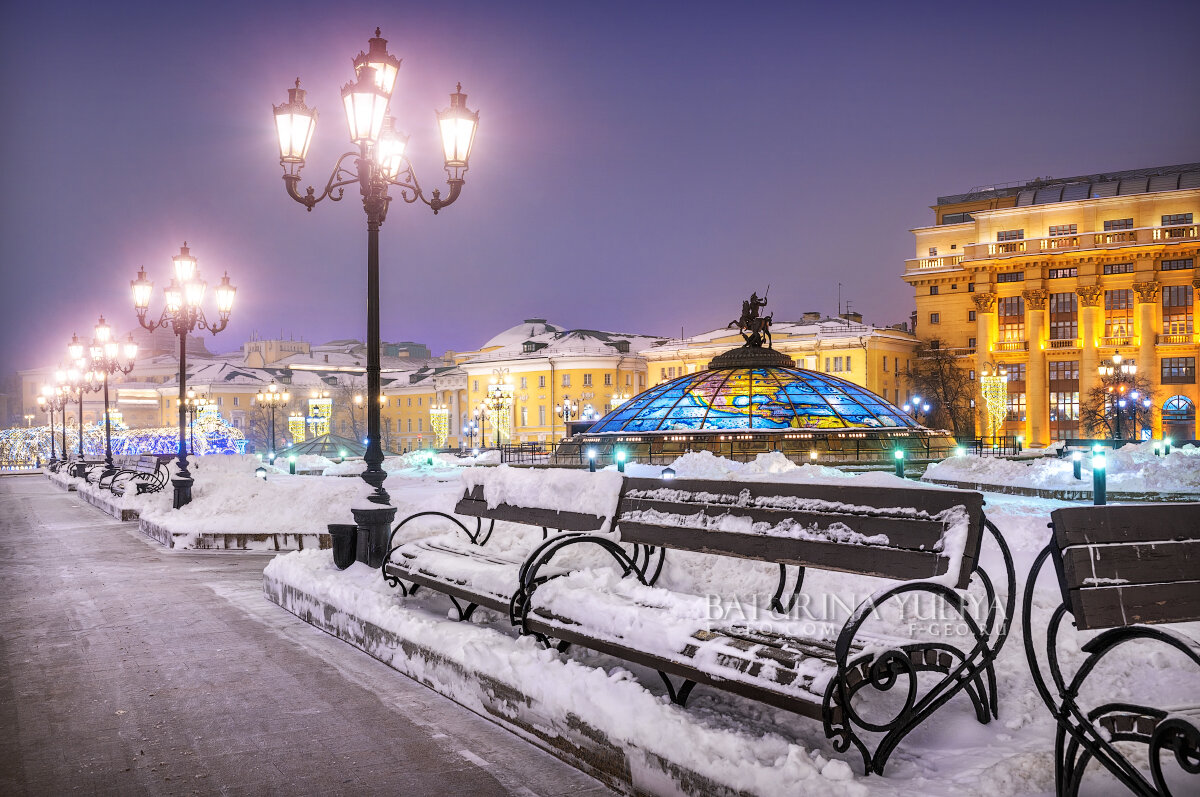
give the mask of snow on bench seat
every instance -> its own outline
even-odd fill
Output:
[[[574,643],[676,676],[711,685],[820,720],[824,695],[837,672],[834,649],[842,624],[782,619],[760,627],[712,622],[709,598],[640,584],[636,579],[624,578],[614,568],[598,568],[551,579],[536,590],[526,619],[527,629],[554,639]],[[852,658],[865,648],[857,642],[851,649]],[[871,640],[887,648],[888,640]]]

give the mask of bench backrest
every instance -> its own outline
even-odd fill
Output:
[[[1055,510],[1051,513],[1053,532],[1051,548],[1064,600],[1079,629],[1099,629],[1140,624],[1194,621],[1200,619],[1200,503],[1177,503],[1074,507]]]
[[[158,461],[157,455],[150,454],[148,455],[142,455],[137,458],[136,471],[140,473],[152,473],[157,469]]]
[[[605,519],[592,514],[536,508],[514,506],[502,503],[493,508],[489,507],[484,495],[483,485],[477,485],[472,489],[466,491],[456,506],[455,514],[494,520],[513,522],[532,526],[565,531],[596,531],[603,527]]]
[[[957,490],[729,481],[638,479],[627,479],[616,514],[622,541],[904,580],[934,578],[949,574],[957,587],[965,587],[979,555],[983,517],[981,493]],[[960,506],[959,523],[945,522],[935,516]],[[934,550],[948,532],[948,549],[961,545],[961,558],[952,551]]]

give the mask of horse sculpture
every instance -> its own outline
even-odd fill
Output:
[[[768,348],[772,348],[772,340],[770,328],[774,315],[760,316],[759,309],[767,305],[766,293],[760,300],[755,291],[748,300],[744,301],[740,318],[729,323],[726,328],[737,328],[745,340],[744,346],[748,347],[761,348],[765,343]]]

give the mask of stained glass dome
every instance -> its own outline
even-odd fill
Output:
[[[839,377],[805,369],[769,366],[742,368],[720,368],[689,374],[648,389],[603,417],[588,430],[588,434],[738,430],[768,431],[798,429],[923,429],[914,419],[873,392]]]

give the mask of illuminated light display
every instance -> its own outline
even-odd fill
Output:
[[[306,429],[309,419],[299,412],[294,412],[289,415],[288,422],[288,431],[293,444],[303,442],[306,438]]]
[[[307,420],[309,435],[315,437],[329,434],[331,430],[332,400],[327,397],[309,399],[309,416]]]
[[[826,374],[802,369],[779,367],[757,367],[708,370],[687,375],[654,387],[625,402],[596,422],[589,433],[718,430],[857,429],[921,429],[915,420],[881,397],[852,382]]]
[[[1007,375],[1005,369],[998,369],[994,372],[984,371],[980,378],[980,389],[991,428],[993,439],[1002,427],[1007,415]]]
[[[434,448],[445,448],[448,440],[449,422],[449,408],[445,405],[439,405],[430,408],[430,426],[435,436]]]

